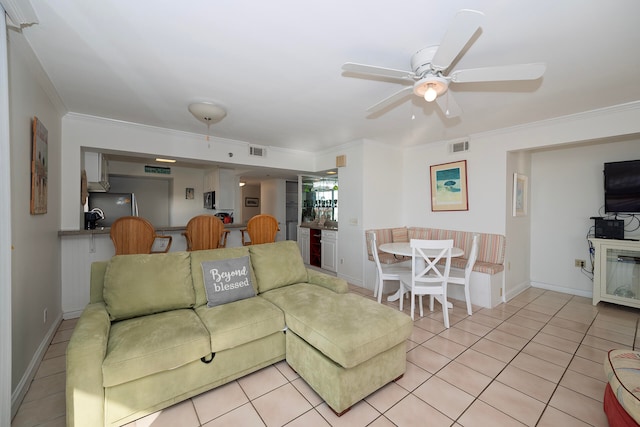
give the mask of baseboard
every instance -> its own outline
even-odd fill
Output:
[[[366,287],[363,285],[363,281],[359,278],[354,277],[340,273],[338,273],[337,276],[338,277],[348,282],[348,283],[362,287]]]
[[[84,310],[78,310],[76,311],[71,311],[63,313],[62,319],[66,320],[78,318],[80,317],[83,311]]]
[[[505,302],[509,301],[527,289],[531,287],[531,286],[530,282],[523,282],[519,284],[512,287],[506,292],[505,293]]]
[[[51,327],[43,339],[31,360],[24,374],[12,394],[11,403],[11,420],[15,416],[24,398],[35,375],[54,336],[62,321],[62,315],[59,315],[52,323]]]
[[[584,291],[572,288],[563,287],[540,282],[531,282],[531,286],[537,288],[554,291],[562,293],[584,297],[589,298],[593,298],[593,290]]]

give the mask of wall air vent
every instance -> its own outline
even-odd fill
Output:
[[[262,147],[254,146],[250,146],[249,149],[249,155],[252,156],[262,157],[266,157],[266,148]]]
[[[469,142],[470,141],[466,140],[464,141],[454,142],[449,144],[449,153],[454,154],[452,153],[456,153],[465,152],[469,150]]]

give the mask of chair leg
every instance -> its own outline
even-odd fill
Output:
[[[377,297],[378,293],[379,281],[379,277],[377,271],[376,272],[376,283],[374,287],[374,298]]]
[[[434,309],[434,295],[430,295],[430,301],[429,308],[432,313]]]
[[[468,315],[472,316],[472,308],[470,300],[470,296],[469,285],[467,282],[464,289]]]
[[[420,317],[424,317],[423,304],[423,296],[421,295],[418,296],[419,300],[419,305],[420,313]]]
[[[414,320],[415,302],[415,296],[412,288],[410,297],[411,299],[411,319]]]
[[[400,281],[400,286],[399,290],[400,294],[399,301],[399,307],[400,311],[403,311],[403,300],[404,288],[403,283],[404,282]]]
[[[445,326],[448,330],[449,326],[449,318],[447,305],[446,300],[443,295],[443,301],[445,301],[442,305],[444,321]]]

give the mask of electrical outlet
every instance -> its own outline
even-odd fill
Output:
[[[575,267],[582,268],[586,267],[585,266],[585,260],[583,260],[575,259],[574,263]]]
[[[46,324],[47,322],[48,309],[46,307],[43,311],[43,323]]]

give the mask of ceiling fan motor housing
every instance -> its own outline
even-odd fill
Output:
[[[411,68],[417,77],[423,77],[425,73],[429,73],[433,72],[431,66],[432,60],[439,47],[440,46],[436,45],[421,49],[414,53],[411,59]]]
[[[438,45],[422,48],[414,54],[411,59],[411,67],[416,76],[419,80],[414,84],[413,91],[416,96],[424,97],[426,91],[431,87],[435,90],[439,97],[448,90],[448,80],[441,75],[441,72],[432,70],[431,62],[439,47]]]

